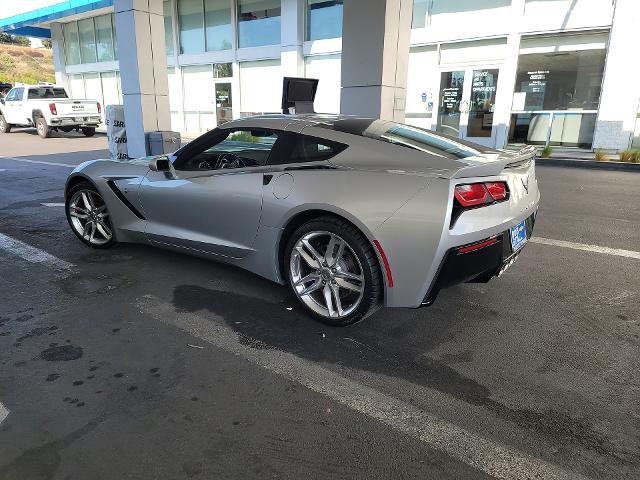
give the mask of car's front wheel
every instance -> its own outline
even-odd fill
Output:
[[[83,182],[72,188],[67,196],[66,205],[66,213],[68,221],[73,231],[79,239],[89,246],[95,248],[107,248],[111,246],[115,243],[112,226],[108,210],[106,204],[96,188],[91,183]]]
[[[12,126],[12,125],[6,122],[6,120],[2,114],[0,114],[0,133],[10,133]]]
[[[287,245],[285,263],[288,273],[289,285],[304,308],[315,318],[325,323],[335,326],[344,326],[353,324],[365,318],[379,308],[383,289],[382,276],[376,255],[366,237],[352,225],[342,219],[331,217],[323,217],[304,224],[293,233]]]

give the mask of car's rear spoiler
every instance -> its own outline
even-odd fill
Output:
[[[516,152],[499,151],[494,154],[487,154],[483,155],[482,160],[471,160],[470,164],[456,171],[450,178],[462,178],[492,176],[499,175],[505,168],[514,167],[524,164],[534,158],[536,154],[536,146],[527,146]]]

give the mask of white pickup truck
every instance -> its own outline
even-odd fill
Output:
[[[0,102],[0,133],[10,133],[12,126],[27,126],[36,127],[38,134],[41,138],[48,138],[53,130],[67,132],[74,130],[81,131],[87,137],[93,136],[97,127],[101,122],[101,104],[95,100],[83,100],[69,99],[64,87],[53,85],[21,85],[13,88],[8,93]]]

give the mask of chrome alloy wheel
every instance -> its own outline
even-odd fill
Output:
[[[365,285],[364,273],[361,263],[354,251],[345,240],[333,233],[325,231],[313,231],[306,234],[298,240],[292,251],[290,261],[290,275],[293,287],[301,301],[319,315],[329,318],[342,318],[354,312],[360,304],[364,295]]]
[[[82,238],[92,244],[97,245],[103,245],[111,241],[113,235],[106,206],[101,196],[96,192],[89,190],[79,190],[74,194],[69,203],[69,213],[73,227]]]

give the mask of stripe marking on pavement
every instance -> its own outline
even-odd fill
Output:
[[[599,246],[552,239],[537,237],[533,237],[529,240],[533,243],[572,249],[604,254],[629,258],[640,259],[640,252]]]
[[[75,265],[60,259],[44,251],[6,235],[0,233],[0,249],[16,255],[31,263],[37,263],[58,270],[71,270]]]
[[[54,166],[58,166],[71,168],[75,168],[77,165],[71,165],[63,163],[34,160],[23,158],[8,157],[0,156],[0,159],[11,160],[15,161],[36,164],[40,164]]]
[[[8,417],[9,413],[10,413],[8,409],[0,402],[0,425],[2,424],[4,420]]]
[[[42,206],[49,207],[64,207],[65,205],[65,203],[41,203]]]
[[[541,478],[548,479],[583,479],[587,478],[555,465],[502,445],[490,439],[439,418],[407,403],[327,369],[310,361],[282,351],[267,349],[255,349],[241,343],[236,333],[229,327],[192,313],[176,311],[173,305],[151,295],[145,295],[136,302],[141,313],[146,313],[161,322],[178,328],[220,349],[235,355],[271,372],[302,385],[312,391],[323,395],[359,413],[374,419],[394,429],[492,476],[502,479]]]

